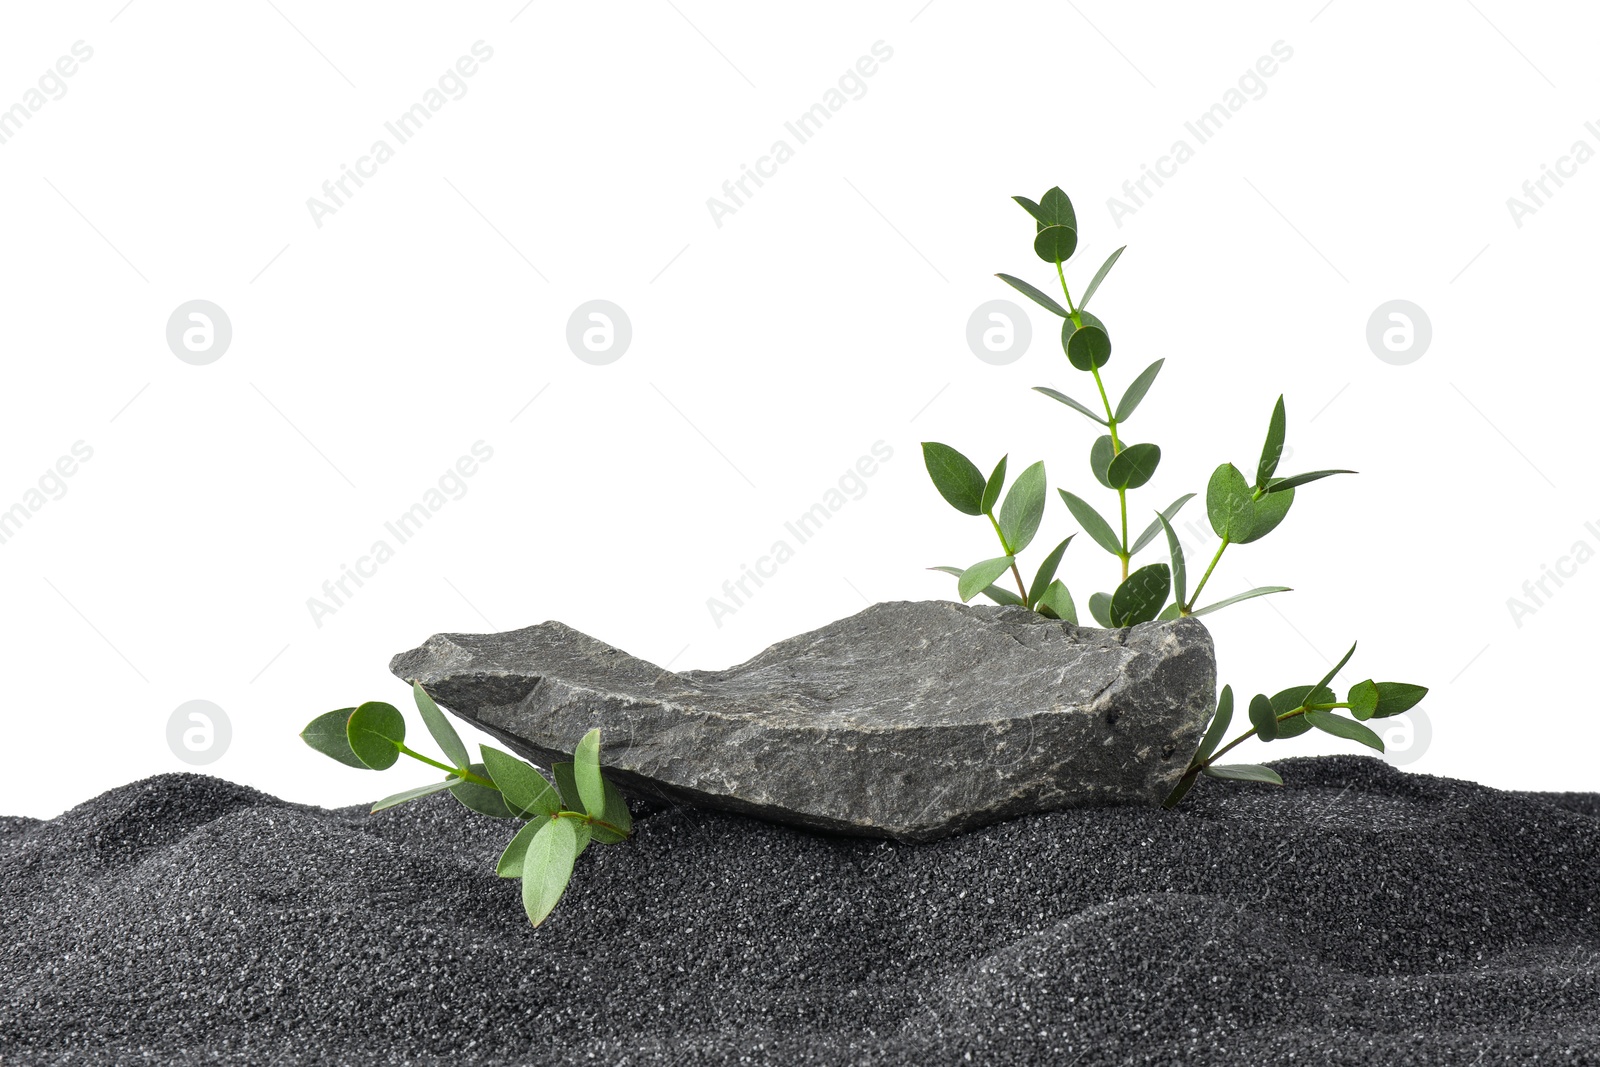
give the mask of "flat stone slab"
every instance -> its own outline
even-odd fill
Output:
[[[555,621],[495,635],[439,634],[391,661],[392,673],[422,683],[438,702],[542,767],[565,760],[588,729],[602,728],[602,763],[621,789],[635,795],[726,810],[823,831],[922,842],[1032,812],[1088,806],[1161,803],[1183,773],[1214,707],[1216,675],[1211,637],[1193,617],[1111,630],[1073,626],[1018,608],[930,601],[882,603],[817,630],[781,641],[744,663],[722,671],[667,671]]]

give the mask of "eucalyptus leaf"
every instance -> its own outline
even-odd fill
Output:
[[[1080,309],[1086,306],[1122,253],[1126,250],[1126,245],[1117,249],[1108,257],[1097,271],[1086,288],[1079,302]],[[1119,421],[1123,416],[1119,413],[1118,417]]]
[[[405,721],[399,710],[387,702],[375,701],[361,704],[350,715],[346,725],[347,738],[352,751],[369,769],[382,770],[392,767],[399,757],[399,747],[405,739]]]
[[[1319,682],[1315,688],[1319,690],[1326,689],[1329,684],[1348,663],[1355,653],[1358,643],[1354,643],[1341,659]]]
[[[1232,541],[1248,537],[1252,527],[1254,511],[1252,491],[1241,473],[1229,462],[1217,467],[1208,483],[1206,500],[1208,517],[1215,533]]]
[[[1380,702],[1380,694],[1376,683],[1369,679],[1358,683],[1349,690],[1346,700],[1355,719],[1364,721],[1373,718]]]
[[[541,815],[523,824],[503,851],[497,862],[496,875],[503,878],[521,878],[523,871],[523,861],[528,847],[535,835],[550,821],[550,817]]]
[[[1079,402],[1052,388],[1036,386],[1032,389],[1074,409],[1102,426],[1108,426],[1107,420]]]
[[[561,899],[569,882],[578,852],[577,832],[571,818],[555,818],[538,829],[529,843],[523,858],[522,901],[529,920],[535,928],[543,923]]]
[[[1203,773],[1211,777],[1230,780],[1259,782],[1279,785],[1283,784],[1281,777],[1270,768],[1261,765],[1241,764],[1207,766]]]
[[[1281,592],[1292,591],[1291,587],[1258,587],[1197,609],[1191,612],[1191,616],[1202,616],[1239,602],[1257,597]]]
[[[986,515],[991,514],[995,505],[999,500],[1004,485],[1008,456],[1002,456],[986,483],[981,500],[980,506],[982,513]]]
[[[1234,543],[1245,544],[1259,540],[1278,526],[1287,514],[1294,501],[1295,491],[1290,489],[1282,493],[1268,493],[1258,498],[1253,499],[1253,514],[1249,535],[1234,539]]]
[[[1115,417],[1118,423],[1124,422],[1131,416],[1147,393],[1165,363],[1163,358],[1156,361],[1139,374],[1124,393],[1115,410]]]
[[[1162,523],[1158,519],[1151,522],[1135,541],[1130,550],[1130,554],[1136,554],[1149,544],[1162,530]],[[1170,522],[1188,501],[1196,495],[1189,493],[1181,496],[1159,514]]]
[[[536,768],[511,754],[487,745],[480,745],[484,765],[490,778],[499,789],[503,798],[509,807],[544,815],[554,815],[561,808],[561,800],[557,791]]]
[[[348,718],[357,709],[350,707],[327,712],[313,719],[299,735],[313,749],[346,765],[359,769],[371,769],[355,753],[350,745],[347,730]]]
[[[1067,261],[1075,250],[1078,242],[1078,234],[1075,229],[1062,225],[1048,225],[1036,233],[1034,244],[1036,255],[1045,262],[1055,264]]]
[[[449,785],[449,791],[463,806],[475,812],[495,818],[526,817],[527,813],[519,811],[513,812],[507,804],[499,790],[470,781],[465,780]],[[477,776],[491,780],[485,764],[474,764],[466,769]]]
[[[1026,210],[1036,220],[1036,229],[1041,229],[1047,224],[1044,219],[1040,205],[1031,199],[1023,196],[1013,196],[1012,199]]]
[[[395,807],[401,804],[443,791],[451,787],[458,779],[452,777],[441,781],[413,788],[394,794],[376,802],[371,809],[373,813]]]
[[[1258,466],[1256,488],[1263,488],[1272,477],[1282,456],[1286,433],[1286,417],[1284,399],[1280,394],[1269,423],[1269,428]]]
[[[997,585],[991,585],[980,591],[985,596],[997,603],[1009,606],[1026,606],[1021,598]],[[963,568],[948,566],[936,566],[928,569],[952,575],[958,578],[965,572]]]
[[[1408,683],[1384,682],[1377,684],[1379,702],[1373,714],[1373,718],[1382,718],[1400,714],[1411,709],[1423,699],[1429,690],[1425,687]]]
[[[1070,199],[1058,185],[1046,191],[1039,201],[1037,219],[1047,225],[1061,225],[1077,230],[1077,222],[1074,209]]]
[[[1056,546],[1041,564],[1029,589],[1029,600],[1036,604],[1054,578],[1066,550],[1075,535],[1070,535]]]
[[[1315,471],[1283,478],[1272,478],[1266,486],[1266,493],[1279,493],[1307,483],[1338,474],[1354,474],[1356,471],[1339,469]]]
[[[555,763],[550,768],[562,800],[565,810],[583,812],[583,804],[577,789],[573,763],[569,761]]]
[[[467,748],[440,708],[419,682],[413,682],[414,699],[427,729],[436,743],[455,767],[464,768],[471,762]]]
[[[1277,739],[1279,732],[1279,723],[1271,700],[1263,694],[1257,694],[1251,701],[1249,708],[1249,718],[1260,740],[1264,742],[1270,742]]]
[[[957,450],[938,442],[923,442],[922,446],[926,468],[938,491],[952,506],[962,513],[975,516],[983,514],[982,504],[986,482],[976,466]]]
[[[1045,467],[1042,461],[1030,465],[1019,475],[1006,495],[998,517],[999,526],[1012,555],[1022,552],[1033,540],[1041,523],[1047,500],[1047,491]]]
[[[1028,297],[1036,303],[1062,318],[1069,317],[1069,311],[1047,294],[1031,284],[1021,279],[1000,272],[997,277]]]
[[[606,800],[599,760],[601,730],[594,727],[583,736],[574,751],[574,772],[575,780],[584,811],[590,814],[602,813],[605,809]]]
[[[1062,489],[1058,491],[1072,514],[1084,531],[1099,545],[1108,552],[1121,558],[1122,548],[1117,536],[1108,523],[1085,501],[1066,490]]]
[[[987,560],[977,563],[963,571],[958,580],[958,594],[962,602],[967,602],[1012,567],[1014,557],[1008,555]]]
[[[1219,697],[1217,707],[1210,724],[1191,762],[1191,767],[1200,765],[1218,748],[1232,720],[1234,698],[1231,686],[1225,685]]]
[[[1112,348],[1108,332],[1100,320],[1089,312],[1079,312],[1080,325],[1069,318],[1064,321],[1062,333],[1063,349],[1070,363],[1078,370],[1087,372],[1106,364],[1109,360]]]
[[[1061,580],[1056,579],[1051,581],[1036,603],[1036,608],[1043,614],[1077,625],[1079,621],[1074,603],[1066,586]]]
[[[1186,603],[1186,571],[1184,555],[1180,541],[1175,531],[1165,517],[1158,513],[1157,520],[1165,530],[1168,543],[1171,564],[1173,595],[1177,606]]]
[[[1137,443],[1125,447],[1111,462],[1107,471],[1107,478],[1112,488],[1123,489],[1134,489],[1145,485],[1155,473],[1161,459],[1161,450],[1157,445],[1148,443]]]
[[[1325,711],[1314,709],[1306,711],[1304,718],[1315,728],[1336,736],[1357,741],[1380,752],[1384,751],[1384,743],[1374,731],[1357,721]]]
[[[1133,572],[1118,588],[1112,596],[1111,618],[1119,626],[1130,626],[1154,620],[1165,604],[1171,588],[1171,574],[1167,564],[1158,563],[1144,566]]]
[[[624,797],[618,788],[610,780],[604,782],[605,801],[602,814],[599,818],[625,835],[632,831],[633,817]],[[596,827],[596,840],[602,840],[599,835],[601,828]],[[611,843],[606,840],[601,843]]]
[[[1111,609],[1112,595],[1102,592],[1098,592],[1091,595],[1089,601],[1090,613],[1099,625],[1108,629],[1115,628],[1112,620]]]
[[[1107,434],[1097,437],[1090,448],[1089,463],[1093,475],[1098,482],[1107,489],[1114,489],[1107,472],[1116,454],[1112,437]]]

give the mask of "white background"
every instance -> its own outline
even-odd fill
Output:
[[[946,440],[980,462],[1048,460],[1053,501],[1030,563],[1075,527],[1052,487],[1065,483],[1109,511],[1085,464],[1091,425],[1027,387],[1049,383],[1089,400],[1093,385],[1065,364],[1049,313],[1031,306],[1032,348],[1009,367],[980,363],[965,342],[966,319],[985,300],[1015,297],[994,271],[1049,284],[1027,216],[1008,199],[1061,184],[1076,202],[1084,245],[1068,268],[1076,289],[1116,245],[1130,246],[1094,303],[1117,344],[1106,374],[1114,394],[1155,357],[1169,363],[1127,433],[1166,449],[1156,481],[1132,497],[1143,519],[1229,459],[1251,473],[1274,398],[1287,394],[1291,471],[1347,465],[1362,473],[1306,487],[1277,534],[1226,554],[1210,589],[1220,596],[1265,583],[1297,590],[1211,616],[1223,678],[1247,693],[1311,681],[1359,637],[1346,683],[1370,676],[1428,683],[1432,742],[1408,769],[1530,789],[1595,789],[1594,614],[1600,564],[1585,564],[1518,626],[1506,602],[1583,539],[1595,548],[1593,269],[1600,162],[1584,165],[1518,227],[1506,202],[1581,139],[1600,150],[1595,14],[1584,5],[1346,0],[1218,5],[887,3],[773,7],[688,0],[606,4],[327,5],[106,0],[103,4],[8,4],[0,22],[0,108],[18,103],[78,40],[94,54],[0,149],[5,382],[0,509],[18,503],[78,440],[94,455],[0,547],[7,708],[0,812],[48,816],[119,783],[187,766],[167,748],[167,718],[185,700],[213,700],[232,720],[232,746],[205,770],[303,802],[352,803],[407,785],[332,765],[295,737],[313,714],[366,699],[406,700],[387,659],[435,632],[507,629],[556,618],[674,669],[723,666],[878,600],[952,597],[953,580],[922,569],[997,555],[987,524],[950,511],[927,482],[917,442]],[[715,625],[706,604],[881,439],[895,456],[737,612]],[[319,627],[306,606],[479,440],[494,450],[465,488]],[[480,41],[494,56],[320,228],[307,205]],[[165,343],[168,315],[190,299],[214,300],[232,319],[232,347],[207,367],[180,362]],[[568,315],[597,297],[627,310],[634,341],[611,366],[581,363],[565,344]],[[1434,340],[1412,365],[1380,362],[1364,336],[1373,309],[1398,297],[1426,309]],[[1207,144],[1185,131],[1281,40],[1293,54]],[[893,54],[803,146],[785,130],[881,40]],[[1182,137],[1195,156],[1118,227],[1106,203]],[[718,227],[706,203],[781,138],[795,155]],[[1112,559],[1080,537],[1064,570],[1079,603],[1112,583]],[[1353,744],[1307,736],[1244,758],[1357,750]]]

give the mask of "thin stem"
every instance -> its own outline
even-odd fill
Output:
[[[1181,613],[1186,616],[1192,613],[1194,606],[1197,602],[1201,592],[1216,566],[1226,548],[1230,543],[1228,537],[1224,536],[1220,545],[1203,576],[1190,597],[1187,605],[1181,607]]]
[[[595,817],[583,813],[564,810],[558,812],[551,816],[552,820],[567,817],[580,819],[592,826],[597,826],[607,829],[624,837],[630,837],[631,833]]]
[[[1028,594],[1015,560],[1015,554],[1009,545],[997,521],[991,512],[984,513],[990,520],[996,534],[1007,556],[1012,558],[1011,569],[1025,607],[1028,602]]]
[[[1081,326],[1081,321],[1078,315],[1078,310],[1073,304],[1069,289],[1065,280],[1062,260],[1057,260],[1056,264],[1061,285],[1075,326]]]
[[[396,743],[400,752],[430,766],[443,770],[455,777],[490,788],[498,790],[497,786],[491,781],[463,768],[457,768],[432,759],[414,751],[401,743]]]

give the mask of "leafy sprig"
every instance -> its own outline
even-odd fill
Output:
[[[390,703],[376,701],[328,712],[311,721],[301,735],[310,747],[350,767],[386,771],[403,755],[447,773],[445,779],[403,791],[376,802],[374,812],[447,790],[463,805],[480,814],[523,822],[496,864],[499,877],[521,878],[523,906],[532,925],[542,924],[563,897],[577,859],[590,843],[615,844],[625,841],[632,833],[632,816],[619,790],[601,774],[599,728],[590,730],[577,744],[573,760],[551,766],[554,783],[531,764],[492,746],[480,745],[482,763],[471,762],[466,746],[433,699],[419,683],[413,683],[413,693],[421,718],[449,764],[418,753],[407,746],[404,715]]]

